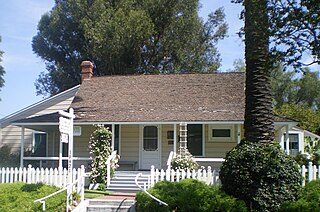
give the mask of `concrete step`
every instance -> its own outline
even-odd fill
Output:
[[[134,207],[135,202],[132,198],[134,197],[132,196],[124,196],[120,195],[120,196],[115,195],[113,196],[108,196],[104,197],[107,199],[95,199],[89,200],[88,206],[87,207],[87,211],[90,212],[109,212],[114,211],[125,212],[123,211],[130,212],[134,212],[135,210],[135,205]]]
[[[133,200],[129,200],[125,199],[121,200],[116,200],[110,199],[112,200],[96,199],[92,199],[90,200],[89,201],[89,205],[99,205],[101,206],[106,205],[111,206],[109,205],[114,206],[131,206],[136,202]]]
[[[135,182],[135,178],[139,172],[133,171],[117,171],[115,174],[115,175],[111,180],[110,184],[107,189],[107,191],[112,192],[119,192],[117,191],[124,192],[136,192],[140,191],[140,190],[136,184]],[[144,186],[144,184],[148,182],[148,175],[146,175],[151,173],[149,172],[145,172],[143,176],[139,177],[138,181],[139,185]]]

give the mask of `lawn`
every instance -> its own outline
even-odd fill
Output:
[[[107,192],[95,190],[85,190],[84,197],[86,199],[91,199],[102,196],[109,195],[109,193]]]

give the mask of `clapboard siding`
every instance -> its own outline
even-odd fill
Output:
[[[121,156],[120,160],[127,161],[139,161],[139,125],[121,125]]]
[[[60,110],[64,110],[68,109],[72,102],[74,97],[73,96],[65,100],[54,105],[49,104],[43,105],[43,107],[44,109],[30,116],[27,117],[31,117],[41,115],[48,114],[56,112]]]
[[[90,125],[88,126],[81,126],[81,136],[74,136],[74,156],[81,157],[89,157],[89,143],[90,137],[94,130],[95,130],[94,126]]]
[[[161,128],[162,131],[161,136],[161,146],[162,150],[161,155],[161,162],[162,168],[167,168],[167,163],[168,157],[170,152],[173,151],[173,144],[169,144],[169,139],[167,137],[167,132],[169,131],[173,131],[174,129],[174,125],[162,125]]]
[[[20,152],[21,140],[21,128],[16,126],[14,126],[10,125],[2,129],[1,130],[1,135],[2,133],[0,144],[0,146],[7,145],[11,148],[12,153],[18,153]],[[27,149],[31,149],[31,147],[33,140],[33,130],[27,129],[25,129],[25,134],[24,138],[25,142],[24,148]]]
[[[204,134],[205,142],[205,157],[216,158],[223,158],[225,157],[227,152],[237,145],[237,125],[233,125],[233,136],[231,140],[232,141],[226,141],[220,140],[222,141],[217,140],[213,141],[209,140],[209,125],[204,125],[205,129],[204,127],[205,136]],[[232,125],[216,125],[217,127],[221,127],[225,126],[228,127]]]

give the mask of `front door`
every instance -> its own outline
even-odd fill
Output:
[[[150,169],[153,164],[156,168],[160,168],[160,147],[159,143],[160,133],[159,126],[143,126],[141,130],[141,146],[140,165],[140,169]]]

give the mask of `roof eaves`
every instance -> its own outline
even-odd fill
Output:
[[[51,100],[61,96],[65,94],[74,90],[74,89],[78,89],[80,86],[81,85],[77,85],[67,90],[57,94],[53,96],[42,100],[38,102],[28,106],[22,109],[7,116],[1,119],[0,120],[0,125],[1,127],[1,123],[7,120],[8,119],[12,118],[21,114],[38,106],[47,102],[51,101]]]

